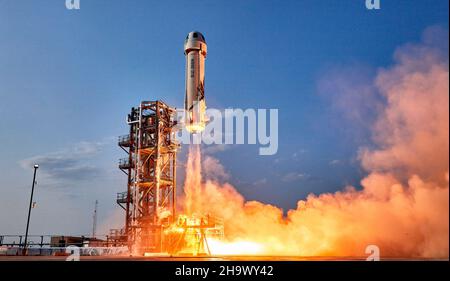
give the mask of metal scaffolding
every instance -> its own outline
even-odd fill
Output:
[[[119,167],[128,177],[127,192],[117,194],[117,203],[126,211],[125,222],[125,231],[129,247],[133,253],[141,254],[147,252],[160,252],[162,248],[162,230],[175,220],[176,206],[176,157],[179,146],[175,139],[176,127],[175,110],[161,101],[143,101],[138,108],[132,108],[128,118],[130,129],[129,135],[119,137],[118,145],[128,154],[128,158],[119,160]]]

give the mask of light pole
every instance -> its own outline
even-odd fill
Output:
[[[29,224],[31,212],[32,203],[33,199],[34,188],[35,184],[36,174],[37,170],[39,167],[36,163],[34,166],[34,172],[32,186],[30,201],[29,206],[27,222],[26,229],[24,244],[23,251],[23,255],[26,255],[27,249],[27,243]]]

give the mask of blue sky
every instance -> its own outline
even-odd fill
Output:
[[[378,68],[390,66],[395,48],[406,43],[419,41],[422,33],[428,26],[439,25],[448,30],[448,1],[381,0],[382,10],[366,11],[364,0],[256,1],[207,1],[81,0],[81,10],[66,10],[63,0],[0,0],[0,213],[0,233],[20,233],[24,229],[32,171],[26,165],[37,159],[42,162],[36,195],[38,207],[33,211],[32,233],[89,233],[92,209],[96,198],[100,201],[100,219],[105,220],[116,210],[114,193],[125,190],[126,179],[117,168],[117,160],[125,155],[116,145],[116,137],[127,132],[125,117],[131,107],[143,100],[161,99],[174,106],[182,106],[184,91],[184,68],[183,41],[188,31],[199,30],[205,35],[208,46],[208,57],[206,63],[206,96],[208,108],[279,108],[279,150],[275,156],[258,156],[258,146],[234,146],[222,152],[214,153],[230,175],[230,181],[247,198],[274,204],[286,209],[295,207],[296,202],[312,192],[317,194],[341,189],[348,184],[357,185],[364,174],[356,158],[359,146],[371,144],[366,122],[352,122],[334,105],[333,84],[328,85],[336,73],[349,73],[361,83],[372,78]],[[184,161],[187,147],[183,147],[179,158]],[[366,118],[373,114],[369,104]]]

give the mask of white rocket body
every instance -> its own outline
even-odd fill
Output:
[[[185,95],[185,125],[187,130],[192,133],[198,133],[204,130],[206,122],[206,114],[205,116],[206,109],[204,85],[205,85],[205,61],[207,53],[207,47],[204,36],[200,32],[194,31],[187,35],[184,45],[184,51],[186,59],[186,66],[185,73],[186,71],[185,86],[186,90]]]

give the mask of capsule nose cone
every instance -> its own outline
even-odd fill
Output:
[[[202,33],[201,33],[197,31],[193,31],[191,32],[187,35],[186,40],[193,40],[200,41],[206,43],[206,41]]]

